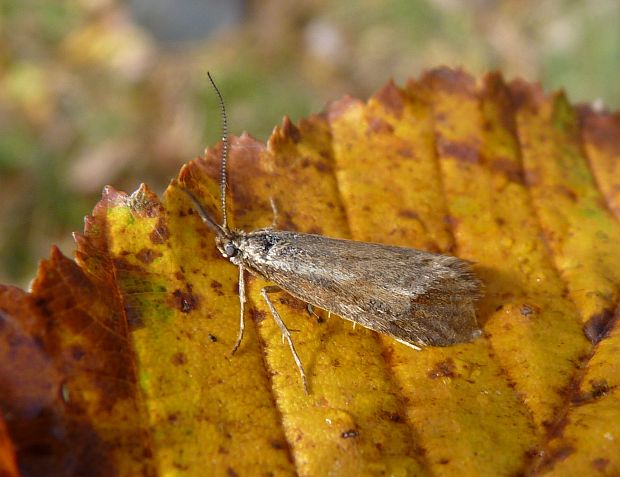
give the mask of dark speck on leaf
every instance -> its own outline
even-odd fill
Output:
[[[520,314],[525,317],[529,317],[535,314],[536,310],[534,306],[527,304],[523,304],[520,309]]]
[[[594,469],[601,473],[605,471],[608,466],[610,462],[610,460],[606,458],[597,458],[593,460],[592,461],[592,465]]]
[[[591,340],[592,344],[596,344],[605,337],[608,332],[610,327],[608,325],[612,322],[613,314],[610,310],[603,310],[602,312],[591,317],[584,326],[584,331],[587,337]]]
[[[154,259],[162,256],[162,253],[148,248],[143,248],[138,252],[136,254],[136,258],[142,262],[146,264],[151,263]]]
[[[172,363],[177,366],[185,364],[187,361],[187,357],[184,353],[180,352],[176,352],[172,357]]]
[[[196,296],[190,292],[184,292],[178,289],[173,292],[173,300],[174,306],[178,309],[183,313],[189,313],[197,307],[198,301]]]
[[[465,142],[455,142],[446,140],[440,137],[437,142],[439,152],[442,155],[448,156],[462,162],[475,164],[475,163],[479,162],[479,151],[476,146]]]
[[[428,372],[428,377],[432,379],[436,379],[442,377],[447,377],[451,378],[455,377],[455,372],[456,368],[454,363],[451,359],[447,359],[447,360],[437,363],[433,369]]]
[[[142,328],[145,326],[139,308],[130,305],[125,302],[124,309],[126,318],[129,330],[130,331],[134,331]]]
[[[76,360],[80,360],[85,354],[85,352],[83,348],[79,346],[76,345],[71,348],[71,353],[74,359]]]
[[[232,468],[230,467],[228,468],[227,469],[227,476],[230,477],[238,477],[238,473]]]
[[[354,429],[351,429],[346,431],[341,434],[341,437],[345,439],[352,438],[359,436],[359,432],[358,431]]]

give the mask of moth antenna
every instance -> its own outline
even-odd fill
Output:
[[[229,232],[227,216],[227,204],[226,200],[227,180],[227,166],[229,146],[228,135],[228,123],[225,105],[222,95],[215,82],[209,72],[207,72],[208,77],[217,95],[219,100],[222,125],[222,135],[221,137],[223,146],[221,156],[220,179],[220,197],[222,212],[222,228],[226,234]]]
[[[200,202],[197,197],[184,186],[180,186],[181,190],[185,193],[192,202],[197,212],[204,223],[217,235],[226,237],[227,235],[226,231],[218,224],[214,222],[210,215],[209,215]]]

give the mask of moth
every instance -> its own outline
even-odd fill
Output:
[[[219,99],[222,118],[222,151],[220,169],[220,196],[222,223],[218,224],[206,211],[196,196],[186,186],[180,185],[206,226],[215,234],[215,242],[220,254],[239,268],[240,319],[238,336],[232,351],[233,355],[241,344],[244,332],[245,272],[267,279],[275,284],[262,288],[261,294],[290,349],[300,374],[304,389],[308,394],[308,383],[304,369],[289,332],[269,296],[272,293],[284,291],[313,307],[317,307],[387,336],[418,350],[425,346],[446,346],[475,339],[481,334],[476,318],[475,302],[481,295],[481,284],[472,271],[470,263],[455,257],[431,253],[415,249],[331,238],[325,236],[266,228],[248,232],[230,229],[228,225],[226,197],[227,183],[228,135],[227,117],[223,98],[212,77],[207,75]]]

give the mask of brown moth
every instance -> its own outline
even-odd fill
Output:
[[[186,188],[182,186],[203,221],[215,234],[216,245],[221,254],[239,268],[240,326],[238,337],[232,352],[237,351],[244,333],[245,271],[267,279],[278,285],[263,287],[261,293],[290,348],[300,373],[304,388],[308,392],[307,378],[289,332],[269,297],[270,293],[284,291],[312,306],[318,307],[375,331],[392,337],[400,342],[417,349],[423,346],[445,346],[474,339],[481,334],[476,319],[474,304],[481,294],[481,285],[473,273],[469,263],[455,257],[430,253],[416,249],[330,238],[324,236],[265,228],[250,232],[228,229],[226,199],[228,145],[227,122],[223,98],[209,73],[209,78],[220,100],[223,127],[220,190],[223,225],[217,224],[207,213],[196,196]]]

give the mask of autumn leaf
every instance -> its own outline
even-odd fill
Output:
[[[176,184],[183,181],[219,221],[219,146],[184,167],[160,200],[146,185],[130,195],[107,188],[77,241],[75,262],[54,249],[49,259],[42,262],[30,292],[0,286],[0,402],[4,422],[0,421],[0,473],[14,475],[242,475],[616,475],[620,473],[620,307],[620,118],[586,105],[575,109],[561,92],[545,96],[538,86],[519,81],[508,84],[496,73],[477,81],[461,71],[437,69],[401,88],[389,83],[366,103],[347,97],[295,125],[286,119],[265,145],[246,135],[231,139],[229,176],[231,225],[247,231],[276,224],[278,228],[397,245],[456,255],[473,262],[486,291],[477,312],[485,334],[471,343],[418,351],[320,310],[312,317],[304,304],[283,292],[275,296],[275,304],[288,326],[309,378],[311,394],[305,395],[293,358],[259,293],[266,281],[249,278],[246,336],[236,355],[230,355],[239,327],[238,270],[218,253],[212,236]]]

